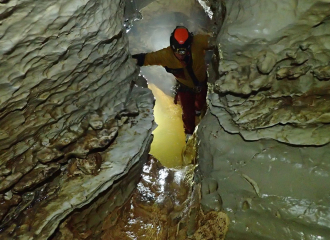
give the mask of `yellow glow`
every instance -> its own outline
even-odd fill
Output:
[[[176,167],[182,165],[182,158],[181,156],[183,148],[185,145],[185,136],[183,126],[182,117],[182,111],[180,105],[175,105],[173,98],[167,95],[158,88],[153,84],[148,85],[152,91],[156,99],[155,108],[154,107],[155,120],[158,126],[154,131],[154,139],[151,145],[151,149],[150,153],[161,162],[163,166],[170,167]]]

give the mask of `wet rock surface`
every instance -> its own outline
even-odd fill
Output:
[[[127,214],[119,208],[134,188],[139,170],[132,174],[131,185],[118,187],[111,197],[111,186],[116,187],[133,166],[146,156],[154,127],[152,113],[154,100],[149,90],[136,87],[135,83],[146,86],[137,76],[138,70],[129,57],[127,36],[122,28],[124,1],[116,0],[48,1],[41,5],[35,1],[2,1],[0,55],[0,171],[0,239],[46,239],[56,231],[52,238],[83,239],[102,236],[116,221],[123,229],[115,234],[123,234],[129,228],[120,216]],[[214,33],[217,37],[217,45],[210,72],[209,110],[199,126],[197,143],[200,175],[192,195],[187,222],[176,219],[171,211],[141,204],[137,195],[135,206],[141,206],[140,214],[160,224],[165,219],[171,223],[164,232],[158,232],[139,221],[136,226],[145,226],[138,234],[174,234],[179,239],[187,235],[195,239],[222,238],[224,229],[218,228],[225,218],[212,210],[225,209],[231,220],[231,229],[226,239],[328,239],[330,217],[328,206],[329,160],[328,156],[329,130],[329,6],[329,1],[263,1],[251,0],[203,1],[213,12]],[[178,20],[190,27],[186,17],[194,17],[193,4],[179,1],[177,5],[167,2],[163,4],[173,12],[174,21],[165,23],[170,30],[158,35],[146,35],[151,39],[146,45],[166,38],[173,28],[171,24]],[[152,11],[143,15],[152,22],[148,26],[164,21]],[[99,223],[113,211],[118,214],[109,220],[106,227]],[[176,204],[164,197],[163,207],[175,208]],[[159,9],[159,1],[155,1],[149,9]],[[73,214],[79,209],[82,214],[74,221]],[[116,203],[107,210],[108,202]],[[143,7],[152,1],[142,1]],[[160,215],[149,215],[149,210]],[[74,231],[67,226],[74,226]]]
[[[55,231],[57,224],[77,208],[80,208],[87,204],[108,188],[117,180],[126,175],[131,166],[143,159],[143,154],[149,151],[151,139],[151,132],[153,128],[153,119],[152,115],[153,99],[150,91],[146,89],[136,88],[131,93],[136,100],[140,114],[135,117],[128,118],[125,124],[115,131],[117,135],[114,142],[99,152],[91,152],[85,156],[85,144],[82,148],[83,150],[78,154],[68,151],[67,155],[76,156],[68,161],[64,160],[46,165],[38,165],[15,184],[10,194],[3,195],[1,211],[2,222],[1,223],[1,236],[5,238],[14,238],[19,236],[24,239],[44,239],[48,237]]]
[[[301,145],[322,145],[329,143],[330,139],[325,132],[329,132],[328,103],[329,99],[328,64],[330,60],[330,50],[327,43],[330,35],[328,16],[328,1],[308,1],[300,0],[298,6],[284,1],[264,3],[257,1],[227,1],[222,9],[217,2],[213,4],[213,8],[228,15],[222,28],[218,30],[217,40],[219,44],[217,52],[218,58],[213,65],[214,75],[214,96],[211,96],[211,106],[222,108],[211,111],[221,119],[221,126],[231,133],[240,133],[245,140],[256,140],[262,138],[271,138],[285,143]],[[278,11],[273,11],[270,5],[277,6]],[[273,15],[270,21],[264,20],[269,18],[269,14]],[[280,21],[277,16],[282,16]]]
[[[329,197],[327,193],[329,186],[329,177],[330,163],[328,159],[329,151],[329,146],[318,147],[308,146],[295,147],[281,143],[274,140],[244,141],[240,135],[229,133],[219,126],[212,124],[216,117],[208,113],[203,119],[200,126],[203,130],[198,133],[201,143],[199,149],[199,168],[202,176],[202,184],[206,184],[206,201],[213,198],[213,194],[220,195],[223,203],[223,207],[230,219],[230,229],[226,239],[261,239],[265,238],[274,239],[299,239],[303,237],[309,239],[327,239],[330,233],[330,213],[328,205]],[[203,140],[211,137],[212,144],[204,144]],[[217,201],[211,201],[214,205]]]
[[[330,167],[329,150],[329,90],[328,67],[330,58],[329,37],[329,1],[244,1],[229,1],[205,1],[214,12],[214,17],[225,20],[214,28],[217,38],[217,49],[210,65],[210,79],[209,110],[201,122],[197,134],[199,140],[198,159],[202,185],[206,183],[205,201],[219,194],[223,202],[223,206],[231,221],[227,239],[329,239],[329,226],[330,217],[328,205],[329,171]],[[209,189],[215,191],[211,195]]]
[[[137,68],[129,58],[128,40],[122,29],[122,19],[124,12],[123,1],[115,0],[98,2],[89,0],[79,1],[56,1],[50,0],[41,5],[31,1],[7,1],[2,3],[0,29],[2,34],[0,44],[1,53],[0,84],[0,239],[47,239],[55,230],[58,224],[73,211],[87,204],[112,185],[114,181],[124,176],[149,148],[152,137],[151,132],[154,127],[152,112],[154,100],[150,90],[138,87],[134,83],[138,76]]]
[[[194,239],[206,240],[207,239],[223,239],[228,229],[228,218],[226,214],[220,211],[202,211],[200,207],[200,185],[193,186],[194,165],[173,169],[164,168],[156,159],[149,155],[149,160],[144,164],[140,180],[127,201],[119,205],[120,201],[126,201],[120,196],[129,192],[125,189],[125,185],[130,187],[135,185],[126,182],[126,179],[119,183],[120,187],[119,195],[107,195],[106,200],[102,196],[104,203],[98,200],[88,208],[76,213],[62,224],[59,232],[54,239],[101,239],[105,240],[116,239]],[[132,174],[128,176],[133,180]]]

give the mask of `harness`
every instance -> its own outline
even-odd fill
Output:
[[[192,57],[191,57],[187,55],[187,58],[183,60],[183,63],[186,64],[186,68],[188,73],[192,80],[194,84],[194,87],[192,88],[187,86],[183,84],[177,80],[178,85],[177,87],[177,91],[186,92],[199,93],[206,85],[206,81],[204,85],[204,83],[200,83],[194,73],[192,66],[193,64]],[[183,68],[173,69],[166,67],[164,67],[166,71],[172,74],[177,78],[184,77],[184,73]]]
[[[206,86],[206,81],[205,84],[201,85],[197,87],[192,88],[187,86],[183,84],[178,81],[177,82],[177,92],[183,92],[200,93]]]
[[[193,89],[193,91],[197,93],[201,92],[202,88],[203,88],[203,84],[202,86],[201,84],[198,80],[194,73],[192,66],[192,56],[189,62],[186,67],[187,70],[191,78],[192,79],[195,86]]]

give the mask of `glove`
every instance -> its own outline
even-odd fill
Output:
[[[137,59],[137,65],[139,66],[143,66],[144,64],[146,53],[139,53],[141,54],[136,54],[132,55],[132,58]]]

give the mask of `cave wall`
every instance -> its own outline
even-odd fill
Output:
[[[268,2],[250,1],[226,1],[227,16],[218,36],[220,63],[216,71],[219,76],[215,83],[215,92],[227,94],[226,98],[216,99],[216,96],[212,98],[213,105],[223,105],[227,107],[231,120],[226,123],[226,130],[235,133],[239,133],[247,140],[255,140],[261,138],[272,138],[282,142],[301,145],[323,145],[329,142],[329,121],[328,114],[329,64],[330,59],[329,44],[329,1],[289,1],[282,2],[272,1]]]
[[[113,222],[117,222],[121,216],[113,213],[114,212],[122,207],[127,201],[127,200],[134,191],[141,178],[141,169],[144,168],[150,149],[146,148],[144,154],[140,157],[140,161],[136,162],[123,177],[113,182],[110,188],[100,194],[89,204],[72,212],[60,225],[49,239],[53,240],[84,239],[89,240],[100,239],[109,240],[109,235],[107,232],[113,228]],[[122,239],[125,239],[125,234],[123,234]]]
[[[198,128],[199,146],[199,167],[204,187],[204,206],[210,205],[209,199],[222,197],[224,208],[232,222],[226,239],[326,239],[330,236],[329,181],[330,160],[329,155],[329,102],[330,20],[330,1],[256,1],[233,1],[226,1],[212,1],[210,6],[215,13],[215,19],[225,19],[214,27],[217,38],[217,48],[210,69],[210,79],[212,91],[209,95],[209,110]]]
[[[39,4],[31,0],[0,1],[1,58],[0,73],[0,239],[47,239],[64,219],[76,210],[88,215],[99,209],[87,206],[94,201],[101,204],[109,197],[97,198],[125,175],[138,162],[143,160],[152,139],[151,132],[154,128],[152,112],[154,100],[149,90],[133,85],[138,73],[134,64],[129,58],[127,37],[123,31],[124,1],[116,0],[49,1]],[[213,11],[213,30],[217,37],[217,50],[210,68],[211,92],[209,96],[209,110],[198,128],[199,146],[199,168],[202,178],[202,202],[204,209],[224,209],[232,221],[227,239],[326,239],[329,234],[329,161],[329,72],[330,50],[329,1],[306,0],[286,1],[227,0],[223,1],[207,1]],[[135,175],[139,175],[140,167],[135,167]],[[92,227],[101,222],[96,223],[82,223]]]
[[[42,2],[27,0],[0,1],[1,34],[0,43],[0,110],[0,239],[47,239],[54,231],[60,222],[72,212],[91,202],[101,193],[111,188],[113,182],[124,177],[132,166],[140,161],[144,161],[152,140],[151,133],[154,127],[153,118],[154,99],[149,89],[139,87],[134,84],[138,74],[135,64],[129,57],[128,40],[122,25],[124,10],[124,0],[105,0],[101,1],[87,0],[53,0]],[[136,175],[142,170],[140,165],[136,170]]]

